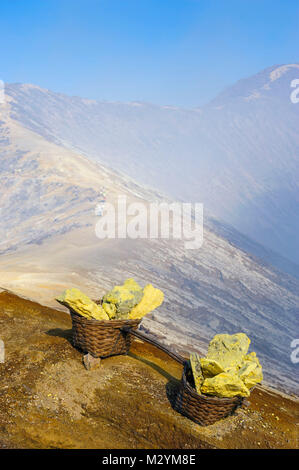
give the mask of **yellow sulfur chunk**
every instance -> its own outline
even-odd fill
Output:
[[[262,367],[260,364],[255,352],[253,352],[248,355],[244,357],[244,360],[241,368],[238,372],[238,375],[244,383],[246,387],[250,389],[258,383],[260,383],[263,379]]]
[[[143,296],[143,290],[136,281],[132,278],[125,280],[124,285],[117,285],[109,292],[103,297],[103,303],[109,303],[115,305],[116,314],[116,318],[121,319],[128,318],[129,313],[133,307],[135,307],[141,300]]]
[[[207,378],[203,383],[201,389],[202,393],[219,397],[231,397],[238,396],[247,397],[251,394],[248,389],[240,378],[237,376],[229,373],[223,372],[211,378]]]
[[[233,335],[225,334],[220,334],[216,335],[212,340],[209,345],[208,352],[205,359],[212,359],[219,364],[222,368],[224,370],[229,368],[230,369],[234,367],[240,367],[244,357],[247,353],[250,343],[250,339],[243,333],[238,333]]]
[[[108,316],[102,307],[94,302],[86,295],[79,290],[80,289],[72,288],[64,291],[62,295],[56,299],[59,302],[64,305],[73,310],[77,313],[87,318],[92,319],[105,320],[109,320]]]
[[[224,372],[224,370],[218,362],[212,359],[206,358],[201,358],[200,360],[203,376],[206,378],[213,377],[218,374]]]
[[[243,333],[238,333],[234,335],[220,334],[215,336],[209,344],[208,352],[206,357],[200,358],[196,354],[193,360],[194,364],[193,366],[190,356],[190,361],[192,369],[196,390],[200,387],[200,393],[221,397],[248,396],[252,387],[263,380],[262,368],[257,357],[255,351],[247,355],[250,339]],[[204,379],[203,383],[200,383],[200,373],[202,372]],[[195,367],[200,363],[200,371]]]
[[[258,365],[260,365],[259,359],[258,358],[255,352],[252,352],[250,353],[245,356],[244,357],[244,361],[250,361],[254,362]]]
[[[196,353],[191,353],[190,356],[190,363],[193,375],[196,390],[198,394],[201,394],[201,386],[204,380],[203,374],[202,373],[200,359],[198,354]]]
[[[102,307],[105,311],[109,317],[110,320],[116,318],[116,306],[114,304],[110,303],[105,303],[105,301],[102,305]]]
[[[158,307],[163,303],[164,295],[162,291],[153,287],[150,283],[143,289],[143,296],[140,302],[130,311],[129,318],[134,319],[140,318]]]
[[[234,367],[229,367],[225,368],[224,372],[232,374],[237,374],[239,370],[240,367],[238,366],[232,366]]]

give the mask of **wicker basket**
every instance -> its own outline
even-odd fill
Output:
[[[174,409],[198,424],[205,426],[210,425],[221,419],[233,414],[237,407],[241,406],[243,402],[243,397],[221,398],[205,395],[200,395],[195,391],[193,376],[188,362],[185,361],[180,387],[175,400]]]
[[[103,358],[114,355],[127,354],[129,351],[131,343],[131,335],[121,331],[120,328],[127,326],[131,327],[133,329],[137,329],[141,319],[127,320],[111,320],[107,321],[103,320],[88,319],[78,314],[70,309],[70,312],[72,320],[72,341],[74,346],[86,353],[90,353],[94,357],[99,357]]]

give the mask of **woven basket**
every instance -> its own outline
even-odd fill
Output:
[[[180,387],[175,400],[174,409],[198,424],[205,426],[210,425],[221,419],[233,414],[236,409],[243,404],[243,397],[221,398],[205,395],[200,395],[195,391],[193,376],[188,362],[185,362]]]
[[[99,357],[103,358],[114,355],[127,354],[129,351],[131,343],[131,335],[121,331],[120,328],[127,326],[131,327],[133,329],[137,329],[141,319],[127,320],[111,320],[107,321],[103,320],[88,319],[78,314],[70,309],[70,311],[72,322],[72,342],[74,346],[86,353],[90,353],[94,357]]]

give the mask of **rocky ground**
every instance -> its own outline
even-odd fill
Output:
[[[239,409],[235,415],[207,427],[199,426],[172,410],[171,401],[181,375],[181,366],[155,348],[135,340],[129,356],[117,356],[102,360],[100,368],[87,372],[82,363],[82,354],[70,345],[71,320],[67,314],[18,297],[4,290],[0,295],[0,336],[5,344],[5,361],[0,367],[0,448],[209,448],[293,448],[297,446],[297,435],[298,399],[261,387],[254,390],[250,398],[250,407]]]

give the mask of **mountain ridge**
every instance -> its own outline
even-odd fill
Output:
[[[296,242],[299,223],[296,207],[299,203],[298,133],[299,107],[290,102],[290,81],[299,74],[298,63],[269,68],[249,79],[240,80],[247,92],[240,97],[239,83],[199,110],[174,108],[143,103],[120,103],[98,102],[46,91],[36,87],[6,85],[6,93],[11,104],[11,116],[20,123],[48,140],[128,175],[142,184],[147,184],[174,199],[196,202],[203,202],[208,212],[215,218],[232,226],[240,232],[294,263],[299,265],[299,255]],[[263,96],[246,99],[256,89],[263,89]],[[277,78],[271,82],[271,75],[276,72]]]

